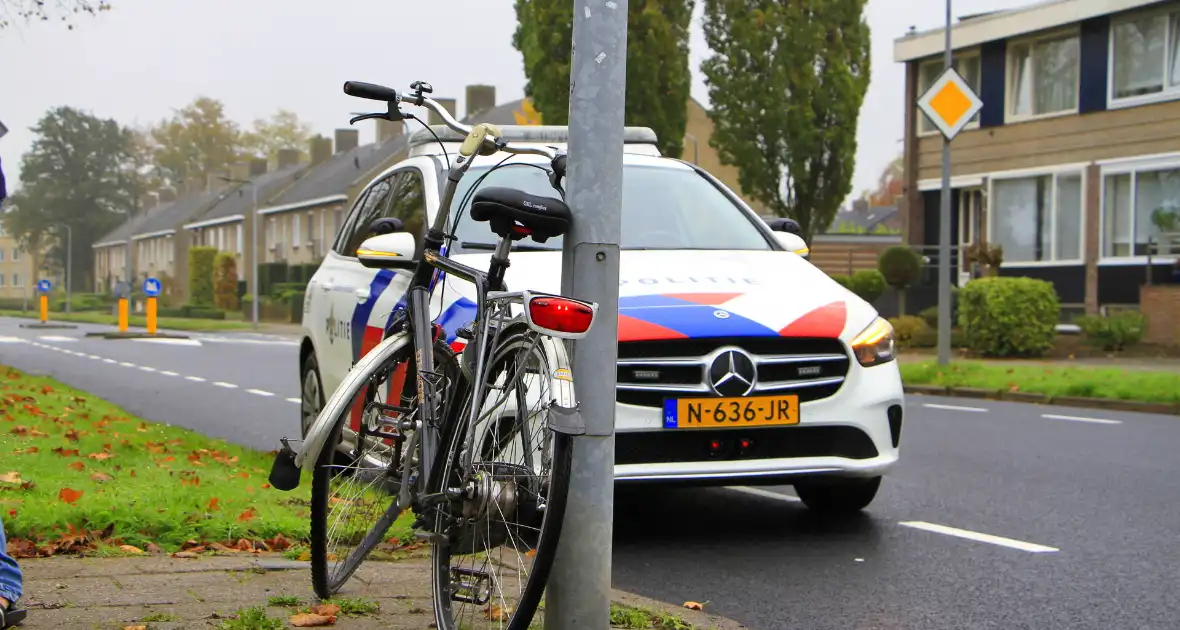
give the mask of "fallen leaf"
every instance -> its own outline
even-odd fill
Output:
[[[110,453],[106,452],[89,453],[88,457],[93,459],[100,460],[105,460],[114,457],[114,455]]]
[[[64,457],[75,456],[79,456],[80,452],[76,449],[65,449],[62,447],[57,447],[51,450]]]
[[[692,610],[697,610],[699,611],[703,610],[703,604],[696,602],[692,601],[688,601],[683,604],[684,608]]]
[[[218,504],[219,502],[219,498],[213,496],[208,503],[206,509],[210,511],[218,511],[220,508]]]
[[[305,562],[310,561],[311,558],[309,550],[303,550],[297,558],[297,561]]]
[[[180,551],[172,554],[171,553],[171,557],[176,558],[186,559],[197,558],[198,554],[190,551]]]
[[[148,429],[145,422],[141,422],[140,426],[137,429],[138,432],[148,432]]]
[[[63,488],[59,491],[58,498],[59,500],[73,505],[84,493],[83,491],[79,491],[68,488]]]
[[[156,554],[162,553],[162,549],[154,543],[147,543],[146,549],[149,553]]]
[[[300,613],[292,616],[289,620],[290,624],[297,627],[308,627],[327,626],[335,623],[337,618],[309,613]]]
[[[336,617],[342,608],[335,604],[318,604],[310,607],[310,613],[330,617]]]
[[[31,446],[23,449],[18,449],[12,453],[17,455],[21,454],[34,454],[39,452],[39,448],[35,446]]]
[[[29,430],[28,435],[31,437],[48,437],[48,434],[39,430],[34,428]]]
[[[28,434],[28,428],[22,425],[19,425],[10,430],[11,434],[20,436]]]
[[[123,630],[147,630],[147,627],[144,625],[127,625],[123,627]]]
[[[85,466],[83,462],[79,461],[75,461],[67,465],[67,468],[74,470],[79,471],[83,470]]]
[[[511,609],[506,609],[502,608],[498,605],[492,604],[487,607],[483,610],[485,619],[496,621],[504,621],[510,618],[511,614]]]
[[[19,472],[11,471],[11,472],[0,474],[0,482],[8,483],[13,484],[21,484],[22,480]]]
[[[114,478],[110,475],[105,473],[100,472],[96,472],[90,476],[91,480],[101,483],[112,480]]]
[[[141,549],[134,546],[125,544],[118,547],[123,551],[128,553],[137,554],[141,554],[145,552]]]
[[[79,440],[79,436],[77,430],[71,428],[64,434],[67,440],[75,442]]]
[[[240,522],[247,522],[255,518],[257,511],[252,507],[244,511],[238,516],[237,520]]]

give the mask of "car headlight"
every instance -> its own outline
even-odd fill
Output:
[[[886,319],[878,317],[851,341],[850,345],[857,360],[863,366],[868,367],[888,362],[896,358],[896,341],[893,327]]]

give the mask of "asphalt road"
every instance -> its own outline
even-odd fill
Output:
[[[876,501],[860,518],[834,523],[813,518],[793,497],[789,487],[693,490],[618,488],[615,507],[614,586],[668,602],[705,601],[707,609],[758,629],[852,630],[932,629],[1172,629],[1180,627],[1180,545],[1177,541],[1180,516],[1180,417],[910,396],[904,425],[902,463],[885,481]],[[296,435],[298,412],[297,349],[292,340],[241,334],[198,336],[185,345],[78,338],[91,328],[41,331],[18,328],[17,321],[0,319],[0,363],[47,374],[109,399],[146,418],[188,427],[260,448],[274,448],[280,435]]]

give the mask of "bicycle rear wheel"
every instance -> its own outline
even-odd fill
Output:
[[[415,432],[400,423],[416,417],[418,400],[412,344],[407,341],[384,363],[372,366],[353,391],[332,394],[361,400],[344,407],[315,463],[312,482],[311,519],[311,562],[313,589],[319,598],[328,598],[338,592],[375,548],[384,543],[386,534],[406,506],[397,503],[402,480],[409,479],[418,462]],[[442,375],[440,400],[446,402],[445,393],[459,375],[454,352],[441,340],[434,345],[435,372]],[[407,410],[403,413],[377,407],[375,401]],[[361,408],[359,415],[353,411],[358,404]]]
[[[441,479],[448,488],[461,488],[462,498],[440,505],[434,519],[435,532],[444,534],[444,540],[436,540],[432,547],[432,569],[436,623],[440,630],[499,628],[525,630],[530,624],[541,601],[555,555],[566,505],[572,456],[572,437],[549,429],[550,404],[559,397],[561,368],[569,369],[560,341],[546,349],[542,338],[524,326],[514,326],[504,331],[491,346],[480,400],[475,401],[476,387],[470,387],[454,424]],[[476,421],[468,426],[472,404],[480,410]]]

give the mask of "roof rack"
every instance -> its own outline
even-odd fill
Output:
[[[544,125],[497,125],[501,133],[500,138],[508,142],[568,144],[569,130],[567,126]],[[429,130],[424,128],[414,132],[409,137],[408,144],[411,149],[438,141],[460,143],[466,136],[456,132],[444,125],[430,125]],[[657,136],[651,128],[633,126],[623,128],[623,144],[657,144]],[[438,140],[430,132],[437,134]]]

